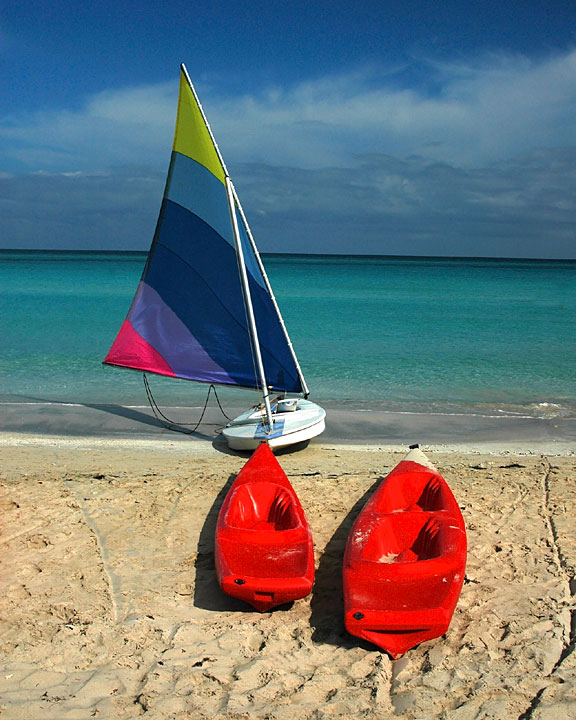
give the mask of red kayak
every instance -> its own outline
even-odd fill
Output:
[[[445,480],[416,445],[384,480],[358,516],[349,535],[345,553],[343,575],[346,627],[349,633],[373,643],[395,658],[422,642],[442,635],[446,632],[459,597],[464,578],[467,548],[464,521],[458,505]]]
[[[305,597],[311,592],[314,576],[314,561],[312,535],[303,510],[294,490],[268,445],[262,443],[254,452],[237,477],[226,496],[218,517],[215,540],[215,557],[217,577],[223,591],[250,604],[257,610],[263,612],[279,605]]]

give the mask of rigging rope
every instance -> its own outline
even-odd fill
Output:
[[[187,423],[177,422],[167,417],[162,411],[154,399],[147,376],[143,373],[144,384],[149,403],[153,413],[157,420],[167,429],[185,434],[193,434],[202,423],[208,404],[211,392],[213,391],[219,408],[222,414],[227,420],[231,420],[222,407],[214,385],[210,384],[202,412],[199,420],[195,423]],[[204,423],[207,425],[217,425],[217,423]],[[192,429],[188,428],[193,425]]]

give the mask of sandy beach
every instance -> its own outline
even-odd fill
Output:
[[[147,717],[156,720],[225,719],[316,720],[323,718],[533,718],[576,718],[576,659],[574,639],[576,457],[571,429],[473,433],[463,430],[452,445],[446,436],[420,432],[431,424],[402,429],[397,437],[360,443],[358,433],[344,443],[337,416],[325,435],[304,449],[278,456],[301,501],[314,534],[317,579],[310,597],[262,615],[220,593],[214,573],[213,538],[216,517],[227,488],[246,460],[209,436],[192,438],[160,432],[152,421],[147,431],[131,434],[126,426],[73,433],[74,418],[33,432],[26,422],[7,413],[0,429],[1,474],[0,491],[0,717],[6,720],[78,720]],[[447,636],[424,643],[397,660],[345,633],[340,572],[344,547],[353,520],[374,487],[403,456],[405,442],[418,440],[450,485],[462,509],[468,532],[468,564],[461,597]]]

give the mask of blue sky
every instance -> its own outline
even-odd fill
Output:
[[[180,62],[185,62],[198,91],[262,251],[576,258],[576,3],[563,0],[452,1],[266,2],[108,2],[92,4],[42,0],[33,4],[3,0],[0,15],[0,248],[148,249],[153,232],[172,144]]]

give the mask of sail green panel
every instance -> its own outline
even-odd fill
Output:
[[[193,92],[184,73],[180,74],[180,90],[173,150],[190,158],[204,166],[217,178],[223,183],[225,182],[225,172],[204,119]]]

